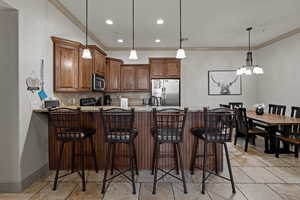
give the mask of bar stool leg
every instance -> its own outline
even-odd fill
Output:
[[[279,153],[280,145],[280,141],[278,137],[277,136],[275,141],[276,143],[276,148],[275,157],[278,158],[279,158]]]
[[[107,179],[107,172],[110,164],[112,145],[110,142],[108,145],[107,155],[105,168],[103,180],[102,190],[101,193],[104,194],[105,192],[106,187],[105,187]]]
[[[111,169],[111,176],[114,172],[114,167],[115,157],[116,145],[114,142],[112,145],[112,155],[111,160],[112,158]]]
[[[191,169],[190,169],[192,176],[194,173],[195,164],[197,156],[197,152],[199,141],[199,140],[196,136],[194,141],[193,148],[192,156],[191,165]]]
[[[129,153],[130,165],[132,184],[133,190],[133,194],[136,194],[135,180],[134,163],[134,152],[133,147],[133,143],[132,140],[129,144]]]
[[[178,155],[179,156],[180,164],[182,179],[183,183],[184,193],[187,194],[187,190],[185,178],[183,163],[183,161],[182,157],[180,144],[178,144],[180,143],[176,144],[177,148],[176,147]]]
[[[154,171],[155,167],[156,157],[155,158],[156,154],[157,143],[155,140],[153,153],[152,162],[152,167],[151,174],[154,175]]]
[[[217,143],[214,143],[215,158],[215,173],[218,174],[218,159],[217,152],[218,154],[217,149]]]
[[[59,176],[59,172],[61,165],[63,154],[64,146],[64,142],[61,142],[60,148],[59,159],[59,160],[56,172],[54,184],[53,189],[55,191],[57,187],[58,178]]]
[[[92,151],[93,156],[94,160],[95,170],[97,174],[98,172],[98,166],[97,161],[95,148],[93,140],[93,137],[91,137],[90,140]]]
[[[75,141],[73,141],[72,144],[72,167],[71,165],[72,169],[71,167],[71,173],[74,173],[75,169]]]
[[[236,193],[234,181],[232,173],[231,165],[228,151],[227,145],[225,142],[224,145],[226,156],[228,168],[230,177],[230,179],[232,187],[232,192],[235,193]]]
[[[83,191],[87,190],[86,189],[85,174],[84,157],[84,141],[80,140],[80,152],[81,168],[82,188],[83,186],[82,191]]]
[[[207,152],[207,143],[208,142],[204,141],[204,148],[203,163],[203,168],[202,183],[202,194],[205,194],[205,184],[206,172],[206,168]]]
[[[173,147],[175,157],[176,171],[177,175],[179,175],[179,165],[178,160],[177,147],[175,143],[174,142]]]
[[[156,194],[157,178],[158,169],[160,156],[160,145],[157,141],[156,143],[155,148],[155,152],[154,156],[155,154],[154,158],[155,162],[154,177],[153,190],[152,194]]]
[[[134,143],[133,142],[133,146],[134,158],[136,173],[136,175],[139,175],[138,167],[137,158],[136,148]]]

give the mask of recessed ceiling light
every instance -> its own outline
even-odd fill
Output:
[[[123,43],[124,41],[124,40],[120,38],[121,39],[116,40],[119,42],[117,43]]]
[[[105,24],[112,25],[115,23],[110,19],[107,19],[105,22],[107,23]]]
[[[164,20],[160,18],[156,20],[158,21],[156,22],[159,26],[160,25],[164,24]]]
[[[160,43],[162,41],[159,39],[155,39],[156,44],[157,43]]]

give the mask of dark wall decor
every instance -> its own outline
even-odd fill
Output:
[[[208,73],[208,95],[241,95],[242,93],[242,85],[241,76],[236,75],[236,70],[209,70]]]

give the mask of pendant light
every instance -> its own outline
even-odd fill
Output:
[[[135,49],[135,28],[134,23],[135,25],[134,16],[134,0],[132,0],[132,48],[130,52],[129,59],[132,60],[137,60],[138,58],[137,53]]]
[[[241,75],[245,74],[247,75],[258,74],[262,74],[264,73],[263,68],[257,65],[253,65],[253,55],[251,49],[251,41],[250,43],[251,36],[250,38],[251,34],[252,27],[250,27],[245,30],[248,31],[249,43],[248,50],[246,58],[246,65],[241,68],[237,70],[237,75]]]
[[[82,58],[87,59],[92,59],[92,56],[90,51],[88,47],[88,0],[86,0],[86,42],[85,49],[84,49],[82,54]]]
[[[182,5],[181,0],[179,0],[180,2],[180,7],[179,5],[180,11],[180,32],[179,30],[180,38],[180,46],[178,50],[177,49],[177,53],[176,58],[178,59],[182,59],[186,58],[185,50],[182,47],[182,39],[183,41],[182,36]]]

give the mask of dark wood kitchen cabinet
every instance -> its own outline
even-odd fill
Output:
[[[112,58],[106,58],[106,70],[105,74],[106,84],[106,92],[120,92],[121,90],[121,84],[120,80],[121,72],[121,64],[123,64],[123,61],[118,59]]]
[[[67,40],[59,39],[61,38],[52,37],[52,39],[54,43],[54,90],[57,92],[70,92],[77,91],[78,89],[78,74],[79,58],[78,60],[79,53],[80,43]]]
[[[93,73],[95,73],[104,77],[105,76],[106,58],[107,54],[102,50],[95,45],[89,45],[89,47],[92,53],[93,59]]]
[[[81,56],[83,52],[84,48],[83,46],[80,50],[78,74],[78,91],[91,91],[92,89],[92,83],[93,65],[93,59],[85,59],[81,57]]]
[[[99,48],[95,45],[88,45],[92,55],[92,59],[83,59],[81,56],[85,47],[85,46],[80,43],[56,37],[51,37],[54,44],[54,92],[75,92],[92,91],[92,74],[96,73],[99,75],[105,76],[106,64],[106,53]]]
[[[181,63],[179,59],[173,58],[150,58],[150,65],[151,71],[150,69],[151,78],[180,78],[181,70]]]
[[[121,65],[121,91],[124,92],[134,92],[143,91],[148,92],[150,89],[150,84],[149,69],[149,65]]]

